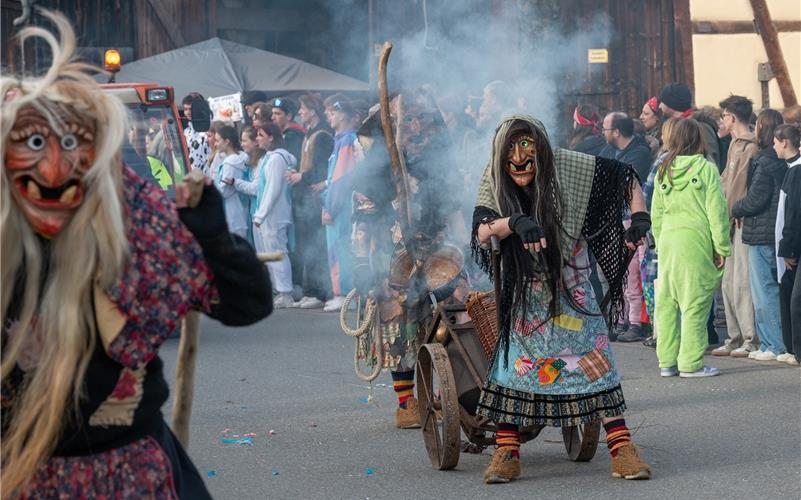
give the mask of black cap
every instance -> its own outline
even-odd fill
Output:
[[[664,87],[659,97],[659,101],[663,103],[670,108],[679,112],[683,112],[692,108],[692,95],[688,86],[682,83],[672,83]]]
[[[283,97],[272,99],[271,103],[272,107],[281,109],[283,111],[287,114],[294,116],[297,110],[297,108],[293,100]]]

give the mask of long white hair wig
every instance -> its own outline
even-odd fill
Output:
[[[1,117],[0,122],[0,173],[0,262],[2,266],[2,325],[16,332],[4,339],[2,358],[2,377],[5,382],[22,358],[34,353],[32,367],[27,368],[8,415],[2,449],[2,484],[5,495],[14,496],[23,490],[38,468],[52,453],[66,420],[75,417],[86,368],[94,350],[97,335],[92,302],[93,286],[110,287],[120,279],[126,262],[128,250],[124,220],[120,150],[127,128],[125,107],[118,99],[105,95],[88,72],[98,70],[74,60],[75,36],[67,20],[62,15],[41,11],[58,31],[58,39],[46,29],[30,27],[20,31],[20,45],[28,38],[41,38],[52,49],[52,64],[46,74],[37,78],[3,76],[0,80]],[[46,117],[55,131],[59,132],[64,111],[95,126],[95,160],[84,177],[85,199],[64,230],[46,244],[31,228],[13,199],[5,165],[6,145],[18,113],[24,107],[32,107]],[[9,318],[11,303],[16,317]]]

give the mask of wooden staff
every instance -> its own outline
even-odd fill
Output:
[[[172,415],[172,430],[185,449],[189,447],[189,425],[191,417],[194,388],[194,376],[198,345],[200,313],[196,311],[190,311],[183,320],[176,366],[176,385]]]
[[[189,311],[183,321],[176,363],[176,381],[174,401],[172,413],[172,430],[185,449],[189,447],[189,426],[191,418],[194,390],[195,368],[198,348],[200,315],[199,311]],[[184,179],[189,186],[190,192],[187,206],[196,207],[201,198],[205,183],[204,176],[200,170],[193,170]],[[279,261],[285,256],[280,251],[271,253],[261,253],[257,255],[261,262],[272,262]]]
[[[406,250],[414,260],[413,250],[409,244],[410,238],[411,215],[408,204],[408,191],[406,173],[396,141],[396,136],[390,115],[390,108],[389,95],[386,76],[388,59],[393,46],[390,42],[384,42],[378,68],[378,82],[380,106],[380,117],[391,165],[393,177],[395,184],[399,207],[401,229],[406,246]],[[399,95],[398,108],[402,114],[402,102]],[[399,131],[402,122],[399,115],[398,124]]]

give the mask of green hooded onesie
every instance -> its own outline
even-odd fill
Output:
[[[659,273],[656,294],[655,325],[658,332],[657,353],[660,368],[677,367],[682,372],[694,372],[704,367],[703,356],[708,344],[706,326],[714,294],[724,273],[714,265],[713,255],[731,256],[727,208],[717,167],[699,155],[676,157],[664,178],[657,179],[651,210],[653,233],[656,239],[659,264]]]

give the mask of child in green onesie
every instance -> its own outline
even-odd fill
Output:
[[[669,154],[657,173],[652,205],[653,232],[655,236],[659,261],[659,273],[655,301],[655,324],[659,335],[657,341],[657,355],[662,376],[703,377],[718,375],[720,370],[704,365],[703,356],[708,345],[706,325],[714,294],[722,277],[725,258],[731,254],[728,217],[720,179],[716,166],[704,158],[704,146],[698,123],[692,119],[676,119],[667,149]]]

